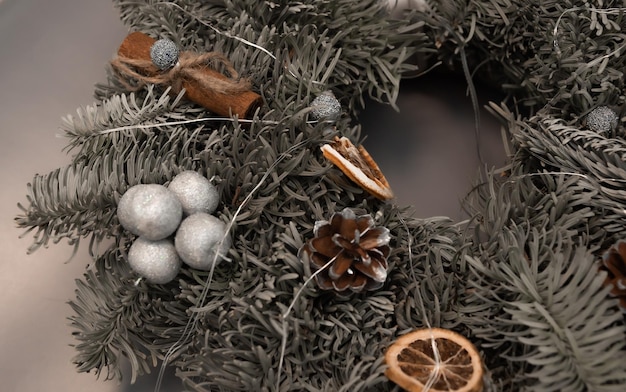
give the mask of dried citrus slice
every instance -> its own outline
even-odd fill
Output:
[[[435,328],[416,330],[400,337],[388,349],[385,355],[385,360],[388,367],[385,374],[388,378],[403,388],[411,392],[428,391],[433,392],[482,392],[482,379],[483,373],[481,357],[473,344],[464,337],[450,330]]]

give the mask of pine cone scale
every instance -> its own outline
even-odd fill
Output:
[[[340,219],[340,224],[339,235],[345,239],[350,238],[355,238],[355,232],[359,231],[358,230],[356,221],[353,219],[344,219],[340,217],[336,219]]]
[[[353,263],[353,258],[345,254],[345,252],[340,252],[337,256],[335,261],[329,269],[329,275],[331,279],[335,280],[340,279],[340,277],[346,273]]]
[[[381,263],[381,260],[374,260],[368,265],[361,263],[355,264],[355,268],[363,274],[377,282],[384,282],[387,277],[387,262]]]
[[[360,246],[364,249],[368,250],[377,248],[385,245],[389,243],[390,239],[390,234],[388,229],[380,227],[380,228],[372,229],[366,233],[366,235],[361,238],[360,242]]]
[[[342,247],[337,245],[333,239],[333,238],[329,236],[324,236],[326,237],[321,237],[315,238],[310,242],[311,247],[314,251],[319,253],[330,259],[335,256],[338,252],[342,250]]]

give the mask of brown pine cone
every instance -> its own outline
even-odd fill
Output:
[[[351,290],[355,292],[374,290],[380,288],[386,280],[388,267],[387,258],[391,250],[389,246],[390,236],[389,230],[384,227],[374,227],[374,219],[369,215],[362,215],[357,217],[351,209],[346,208],[342,211],[333,214],[329,221],[317,221],[314,228],[314,237],[305,243],[298,253],[301,259],[307,258],[316,273],[315,277],[320,288],[325,290],[332,289],[339,291]]]
[[[608,272],[604,285],[613,285],[609,295],[619,298],[619,305],[623,312],[626,313],[626,241],[620,240],[608,249],[603,255],[600,269]]]

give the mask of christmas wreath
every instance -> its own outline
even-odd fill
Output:
[[[65,118],[64,129],[72,156],[69,165],[33,179],[17,225],[35,233],[32,250],[64,239],[74,246],[87,239],[95,263],[78,283],[72,304],[77,354],[74,361],[79,371],[120,378],[122,356],[131,362],[132,377],[171,366],[188,390],[255,391],[351,391],[416,390],[464,390],[622,391],[626,386],[625,346],[626,274],[626,146],[621,115],[625,101],[626,23],[624,1],[423,1],[400,17],[390,17],[387,3],[373,0],[273,1],[113,0],[131,31],[110,65],[108,83],[96,86],[97,103]],[[394,204],[392,190],[376,162],[360,144],[359,114],[365,95],[394,106],[402,76],[423,74],[437,67],[463,75],[474,99],[474,79],[501,89],[506,99],[489,105],[490,112],[502,122],[509,156],[506,167],[483,174],[464,203],[471,219],[461,222],[412,215],[410,208]]]

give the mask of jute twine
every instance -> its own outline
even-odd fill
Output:
[[[203,89],[208,89],[220,94],[235,94],[251,90],[250,80],[240,78],[236,70],[225,56],[216,52],[210,52],[199,54],[192,52],[180,52],[178,63],[170,69],[154,74],[155,67],[151,60],[143,59],[135,59],[119,56],[110,62],[122,84],[130,91],[137,91],[146,84],[169,85],[174,92],[179,92],[183,87],[183,83],[187,82]],[[147,75],[140,72],[152,70],[152,75]],[[216,68],[222,66],[223,72],[218,72]]]

